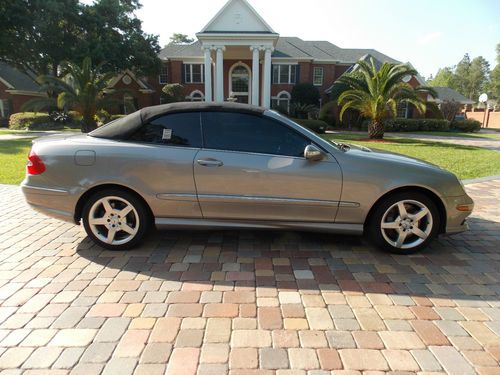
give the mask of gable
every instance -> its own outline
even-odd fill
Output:
[[[229,0],[225,5],[202,30],[201,33],[219,33],[223,32],[236,33],[275,33],[273,30],[251,6],[246,0]]]

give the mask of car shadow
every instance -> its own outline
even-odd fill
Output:
[[[140,248],[127,251],[110,251],[93,244],[87,236],[77,246],[78,255],[109,269],[141,275],[141,279],[147,278],[159,280],[200,284],[251,287],[268,287],[283,290],[296,290],[306,293],[338,291],[348,294],[378,293],[416,297],[456,299],[471,301],[498,300],[500,265],[498,254],[500,247],[500,223],[474,217],[469,220],[471,230],[454,236],[442,236],[423,251],[413,255],[396,255],[383,252],[375,248],[360,237],[307,232],[253,231],[157,231],[150,234]]]

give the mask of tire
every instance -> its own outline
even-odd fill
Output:
[[[373,212],[365,227],[365,232],[370,240],[380,248],[386,251],[397,254],[412,254],[417,252],[424,248],[438,235],[440,226],[440,216],[439,211],[436,205],[427,195],[417,192],[403,192],[392,194],[378,203]]]
[[[150,217],[148,209],[145,205],[135,194],[119,189],[107,189],[95,193],[88,200],[83,207],[82,216],[83,225],[87,234],[95,243],[104,248],[111,250],[124,250],[133,248],[141,241],[147,232],[150,226]]]

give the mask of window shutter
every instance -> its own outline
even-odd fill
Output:
[[[271,84],[275,83],[274,82],[274,66],[276,65],[272,64],[271,67],[271,75],[270,73],[271,80]]]
[[[181,66],[181,80],[183,84],[186,83],[185,76],[185,65],[184,62]]]
[[[296,66],[296,70],[295,74],[296,72],[295,82],[297,85],[300,81],[300,64],[299,64],[297,65]]]

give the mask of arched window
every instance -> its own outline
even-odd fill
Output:
[[[272,96],[271,105],[272,109],[279,110],[289,112],[291,95],[286,91],[281,91],[277,96],[273,97]]]
[[[202,92],[198,90],[194,90],[194,91],[190,93],[190,94],[186,99],[190,101],[204,101],[205,98],[203,93]]]

